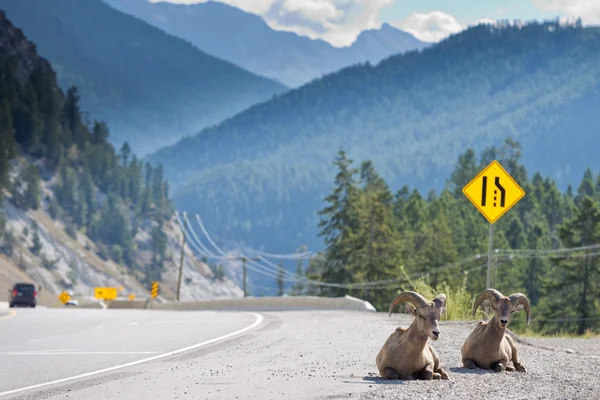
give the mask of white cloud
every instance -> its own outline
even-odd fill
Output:
[[[416,12],[410,15],[402,21],[391,23],[395,26],[412,34],[420,40],[427,42],[437,42],[452,34],[462,31],[464,28],[457,20],[454,16],[440,11],[432,11],[428,13],[422,13]]]
[[[379,28],[378,16],[383,8],[393,4],[395,0],[216,0],[260,16],[274,29],[290,31],[316,39],[322,39],[335,46],[343,46],[350,45],[362,30]],[[152,2],[166,1],[171,3],[186,4],[202,3],[209,0],[148,0]]]
[[[548,11],[557,12],[562,14],[567,17],[576,18],[580,17],[585,24],[594,24],[592,25],[600,24],[600,1],[596,0],[533,0],[534,4],[541,9]]]
[[[488,18],[483,18],[478,20],[477,24],[488,24],[495,25],[497,22],[497,20],[495,20]]]

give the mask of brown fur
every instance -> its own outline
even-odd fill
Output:
[[[481,321],[469,335],[463,345],[461,350],[463,366],[470,369],[478,368],[485,369],[492,369],[498,371],[518,371],[525,372],[525,368],[518,360],[518,352],[515,344],[511,337],[505,334],[512,313],[517,312],[524,308],[527,314],[527,324],[529,324],[530,316],[530,310],[527,298],[519,292],[507,297],[494,289],[487,289],[480,293],[475,303],[473,312],[474,316],[478,306],[485,302],[496,312],[489,321]],[[513,366],[508,365],[512,360]]]
[[[439,356],[433,347],[426,342],[430,337],[435,341],[439,336],[438,322],[445,307],[445,294],[437,295],[433,302],[429,302],[419,295],[413,292],[405,292],[403,293],[417,295],[412,299],[404,297],[402,301],[411,301],[416,307],[407,306],[407,311],[416,317],[408,328],[399,327],[389,336],[376,357],[376,362],[380,375],[387,379],[399,379],[406,380],[421,379],[425,380],[438,379],[449,379],[447,372],[442,369]],[[393,307],[398,303],[395,298],[390,307],[390,315]],[[438,332],[438,337],[432,332]]]

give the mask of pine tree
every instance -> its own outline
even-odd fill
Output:
[[[580,206],[586,195],[594,199],[596,198],[596,194],[595,185],[593,174],[589,167],[585,170],[583,180],[578,188],[577,195],[575,198],[575,205]]]
[[[598,323],[588,318],[598,315],[599,309],[595,301],[600,295],[600,259],[585,253],[583,258],[560,258],[554,261],[553,271],[544,280],[544,289],[543,298],[540,304],[542,319],[549,319],[556,318],[556,310],[562,310],[561,318],[573,317],[578,319],[575,328],[576,333],[582,335],[586,329],[598,326]],[[560,227],[560,236],[565,247],[580,247],[600,243],[600,206],[591,196],[585,195],[580,198],[578,207],[575,215]],[[584,177],[584,181],[589,177]]]
[[[23,196],[24,205],[26,209],[30,209],[37,210],[39,206],[41,194],[40,183],[40,177],[38,168],[32,164],[28,164],[24,171],[25,173],[24,179],[26,186],[25,192]]]
[[[455,196],[462,196],[462,189],[478,174],[477,163],[475,152],[471,149],[467,149],[464,153],[460,155],[457,163],[451,175],[450,182],[450,187]]]
[[[360,197],[359,218],[360,223],[355,248],[357,268],[355,275],[355,280],[361,282],[369,282],[391,278],[395,276],[401,262],[402,243],[394,220],[393,197],[387,185],[372,167],[371,163],[363,163],[361,167],[361,179],[363,186]],[[366,299],[374,303],[385,301],[382,296],[387,299],[387,293],[379,291],[376,292],[365,290],[364,295]]]
[[[8,187],[9,183],[10,160],[15,156],[15,148],[12,119],[10,111],[10,107],[7,99],[3,99],[0,103],[0,200],[3,196],[3,189]]]
[[[131,149],[128,143],[124,142],[120,149],[120,153],[119,155],[121,164],[123,167],[127,167],[128,165],[131,154]]]
[[[38,226],[34,224],[34,228],[32,240],[32,245],[30,249],[33,254],[38,256],[42,247],[41,241],[39,235]]]
[[[542,277],[547,273],[548,267],[547,261],[541,258],[534,258],[530,260],[526,270],[524,278],[526,293],[532,306],[536,306],[541,298]],[[545,225],[540,220],[534,227],[531,235],[529,239],[529,244],[528,248],[544,250],[550,248],[550,238],[549,233]]]
[[[81,119],[82,115],[79,106],[80,97],[77,89],[75,86],[71,86],[67,91],[65,103],[63,104],[62,115],[62,120],[65,127],[63,142],[65,146],[69,147],[73,143],[77,144],[80,149],[85,148],[85,139],[82,132]]]
[[[453,234],[449,218],[449,207],[452,203],[449,197],[449,192],[443,192],[440,198],[434,200],[428,204],[427,209],[428,222],[420,226],[416,239],[419,243],[419,249],[418,253],[419,257],[415,260],[417,265],[408,269],[415,272],[421,272],[445,266],[456,261],[458,257],[457,251],[453,239]],[[455,270],[442,271],[437,272],[430,277],[431,284],[435,286],[443,281],[447,281],[457,283],[458,276]]]
[[[356,179],[357,169],[352,167],[352,160],[348,158],[344,150],[340,148],[334,164],[339,169],[335,179],[335,186],[332,193],[324,199],[329,204],[317,213],[321,218],[318,225],[320,229],[319,237],[324,237],[325,243],[328,247],[327,258],[321,274],[321,279],[325,281],[348,283],[352,282],[356,264],[353,249],[356,243],[356,239],[359,229],[359,217],[358,213],[359,199],[359,190]],[[343,295],[344,291],[336,288],[330,288],[324,291],[333,296]]]

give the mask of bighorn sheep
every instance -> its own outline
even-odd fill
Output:
[[[487,321],[480,321],[479,323],[467,338],[461,349],[463,366],[470,369],[478,368],[485,369],[493,369],[497,371],[526,371],[524,367],[518,360],[518,353],[513,338],[504,334],[512,314],[524,309],[527,317],[527,326],[530,321],[530,305],[527,297],[521,293],[515,293],[507,297],[496,290],[491,288],[483,291],[478,295],[474,304],[473,315],[475,315],[477,308],[484,303],[488,304],[495,312],[492,318]],[[507,365],[511,360],[514,367]]]
[[[421,295],[412,291],[406,291],[397,295],[390,304],[389,311],[389,317],[397,305],[402,302],[410,302],[414,307],[407,304],[406,310],[415,317],[411,325],[407,328],[398,327],[387,339],[376,358],[376,362],[380,375],[387,379],[398,379],[407,380],[420,379],[424,380],[439,379],[449,379],[448,374],[440,367],[440,359],[437,353],[427,341],[429,337],[434,341],[439,338],[440,333],[438,324],[441,314],[445,312],[446,298],[445,294],[438,294],[431,303]]]

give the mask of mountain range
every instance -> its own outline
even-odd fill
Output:
[[[395,191],[406,185],[423,193],[444,188],[458,156],[469,147],[479,152],[510,137],[522,144],[523,161],[527,168],[555,178],[561,187],[578,181],[585,167],[600,168],[595,149],[600,148],[600,132],[595,120],[600,104],[599,33],[596,29],[545,22],[520,25],[503,24],[475,26],[420,51],[412,51],[388,58],[377,65],[354,65],[254,106],[227,120],[148,156],[152,163],[163,163],[172,187],[175,204],[181,210],[201,213],[208,228],[223,240],[264,248],[268,251],[290,253],[303,244],[314,250],[322,249],[322,240],[317,237],[317,211],[325,206],[324,199],[331,189],[336,173],[333,162],[338,150],[344,148],[357,165],[364,160],[370,160]]]
[[[48,59],[57,73],[61,88],[66,91],[72,84],[78,87],[82,100],[82,108],[96,118],[106,121],[111,130],[110,141],[119,146],[126,140],[137,155],[143,155],[165,145],[172,144],[185,135],[194,133],[287,89],[281,84],[249,72],[235,65],[201,51],[185,41],[131,16],[118,11],[99,0],[72,1],[68,0],[30,0],[24,1],[0,0],[0,8],[35,44],[40,53]]]
[[[64,290],[68,290],[83,303],[97,302],[93,297],[95,287],[122,287],[122,295],[148,296],[151,282],[156,279],[161,281],[160,298],[175,299],[181,263],[182,235],[172,214],[172,205],[161,169],[145,165],[125,146],[118,152],[107,140],[109,136],[105,123],[98,121],[90,125],[83,117],[76,87],[64,92],[58,87],[56,73],[47,60],[37,53],[36,46],[0,11],[0,301],[5,301],[7,290],[16,282],[33,282],[41,295],[39,305],[60,305],[57,296]],[[223,276],[218,268],[202,262],[185,245],[180,298],[193,299],[240,297],[242,293],[238,285]]]
[[[359,63],[368,62],[375,64],[390,56],[410,50],[421,49],[429,45],[420,41],[410,34],[385,23],[378,29],[372,29],[361,32],[351,46],[337,48],[322,40],[316,40],[290,32],[274,30],[260,17],[222,3],[213,1],[190,5],[165,2],[150,2],[146,0],[103,0],[113,7],[143,20],[173,35],[184,39],[206,52],[222,59],[240,66],[249,71],[278,81],[289,87],[296,87],[344,67]]]

